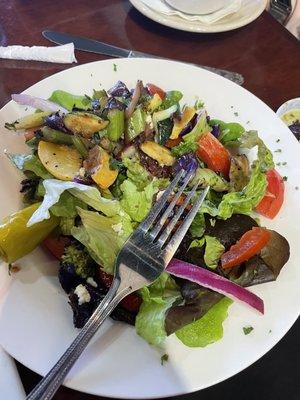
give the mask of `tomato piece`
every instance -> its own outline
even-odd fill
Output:
[[[142,301],[141,297],[134,293],[132,293],[124,298],[120,303],[126,310],[133,312],[138,312]]]
[[[31,129],[26,129],[24,133],[24,137],[26,142],[34,138],[35,134],[35,131],[39,129],[37,128],[29,128]]]
[[[147,83],[146,86],[150,95],[158,94],[162,100],[163,98],[164,100],[166,93],[161,88],[153,84],[149,83]]]
[[[198,143],[198,147],[197,154],[200,159],[207,164],[208,168],[216,172],[223,173],[225,177],[228,177],[230,166],[230,158],[229,153],[227,150],[212,133],[208,132],[201,136]]]
[[[48,236],[43,242],[43,247],[45,247],[52,255],[58,259],[62,259],[61,258],[64,253],[64,250],[66,246],[70,245],[71,241],[69,237],[65,236],[57,236],[59,237],[52,236]]]
[[[277,215],[280,210],[284,200],[284,182],[282,178],[278,172],[274,169],[270,170],[266,173],[267,177],[267,192],[256,208],[257,212],[266,217],[272,219]]]
[[[179,137],[175,139],[170,139],[166,142],[165,146],[169,148],[172,148],[178,145],[181,141],[181,137]]]
[[[230,249],[221,256],[221,264],[223,269],[231,268],[240,264],[245,261],[246,261],[256,254],[260,252],[263,247],[267,244],[271,236],[270,232],[267,229],[259,227],[254,227],[245,233],[235,244],[230,247]]]

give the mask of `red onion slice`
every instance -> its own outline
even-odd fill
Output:
[[[126,110],[125,111],[125,115],[126,119],[129,119],[133,113],[141,95],[143,84],[141,80],[138,80],[131,100]]]
[[[48,100],[25,94],[12,94],[12,99],[16,102],[21,105],[29,106],[44,111],[55,112],[68,113],[68,110],[61,106],[55,103]]]
[[[264,314],[264,305],[263,300],[253,293],[246,289],[215,273],[198,266],[176,259],[172,259],[166,269],[167,272],[175,276],[195,282],[202,286],[223,294],[235,300],[239,300],[247,304],[261,313]]]

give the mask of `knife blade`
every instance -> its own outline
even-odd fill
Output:
[[[111,56],[112,57],[138,58],[142,57],[149,58],[165,59],[175,61],[170,59],[154,55],[133,50],[129,50],[92,39],[82,37],[71,34],[47,30],[42,32],[42,34],[46,39],[57,44],[61,45],[73,42],[76,50],[84,51]],[[184,62],[184,63],[194,65],[202,68],[222,76],[240,85],[244,84],[244,79],[242,75],[238,73],[217,68],[194,64]]]

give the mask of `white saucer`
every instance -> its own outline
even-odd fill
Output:
[[[161,24],[180,30],[201,33],[211,33],[228,31],[239,28],[250,23],[260,16],[265,9],[267,4],[267,0],[243,0],[241,8],[237,13],[234,13],[223,18],[217,22],[210,25],[204,24],[198,21],[188,21],[174,15],[170,16],[164,15],[157,12],[148,7],[140,0],[130,0],[131,4],[144,15],[153,20]]]

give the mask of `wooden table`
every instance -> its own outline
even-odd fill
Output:
[[[123,47],[142,51],[175,59],[238,71],[244,75],[246,88],[254,93],[275,110],[282,102],[300,95],[300,49],[299,42],[270,16],[266,12],[254,22],[247,26],[234,31],[216,34],[196,34],[178,31],[162,26],[146,18],[133,8],[128,1],[116,0],[87,0],[83,1],[65,0],[0,0],[0,44],[50,45],[41,35],[41,31],[45,29],[63,31],[97,39]],[[299,356],[300,324],[299,320],[285,338],[267,355],[250,368],[227,381],[207,390],[183,397],[187,399],[195,399],[208,400],[222,398],[222,400],[243,399],[277,400],[285,398],[296,400],[300,399]],[[44,63],[0,60],[0,107],[10,99],[10,93],[17,93],[40,80],[70,66]],[[97,398],[67,389],[61,388],[54,398],[58,400],[91,400]],[[38,381],[38,376],[19,364],[18,367],[26,390],[29,391]],[[102,59],[106,57],[77,51],[76,55],[79,63],[84,63]]]

